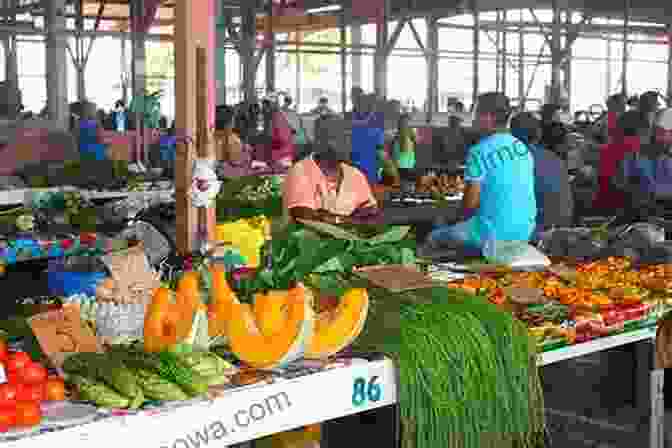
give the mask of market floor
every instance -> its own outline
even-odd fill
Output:
[[[552,448],[620,448],[645,447],[649,445],[648,420],[638,415],[634,406],[635,392],[632,386],[634,382],[634,361],[632,351],[624,347],[544,367],[541,372],[546,404],[548,410],[548,424],[552,440]]]

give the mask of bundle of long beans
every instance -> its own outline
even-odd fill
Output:
[[[508,313],[502,311],[481,298],[447,288],[436,288],[397,293],[368,287],[372,302],[365,330],[356,343],[355,349],[385,352],[396,361],[399,371],[399,397],[404,448],[470,448],[535,447],[542,446],[544,429],[543,400],[535,360],[535,348],[525,328]]]

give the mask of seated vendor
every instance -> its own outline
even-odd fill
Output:
[[[326,131],[317,139],[313,154],[291,166],[284,183],[283,201],[290,218],[321,221],[334,224],[362,222],[370,222],[379,215],[376,201],[366,177],[361,171],[345,162],[347,158],[338,143],[343,137],[336,135],[325,135]]]
[[[510,111],[509,99],[501,93],[494,93],[481,94],[476,107],[476,123],[484,135],[477,144],[469,149],[464,176],[465,186],[461,212],[457,223],[440,226],[430,234],[424,249],[435,249],[451,241],[472,249],[483,249],[487,240],[516,241],[529,241],[535,229],[537,209],[534,186],[534,164],[533,157],[527,146],[514,137],[506,128]]]
[[[569,177],[566,163],[555,153],[545,148],[540,144],[541,136],[541,122],[532,113],[524,112],[513,117],[511,121],[511,134],[527,145],[534,158],[535,176],[535,193],[537,208],[537,231],[541,231],[555,227],[566,227],[572,225],[573,211],[573,199],[569,181]]]

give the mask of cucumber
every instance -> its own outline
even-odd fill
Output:
[[[76,374],[88,377],[95,380],[104,382],[122,395],[131,399],[135,399],[141,392],[133,372],[128,369],[121,360],[115,357],[99,353],[77,353],[64,360],[63,369],[67,374]]]
[[[76,386],[81,399],[91,402],[101,407],[118,408],[128,408],[132,401],[121,395],[105,384],[101,382],[79,375],[71,375],[68,380]]]
[[[153,400],[168,401],[176,401],[187,400],[189,397],[179,386],[169,381],[157,374],[151,371],[143,369],[139,369],[135,371],[141,387],[145,396]]]

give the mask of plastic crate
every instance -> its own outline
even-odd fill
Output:
[[[88,296],[95,296],[97,284],[108,276],[105,272],[82,272],[70,271],[61,267],[59,268],[50,268],[47,274],[48,288],[51,295],[68,297],[77,294],[84,294]]]
[[[80,154],[83,159],[86,159],[100,161],[107,160],[107,152],[106,154],[107,145],[103,144],[95,143],[91,143],[87,144],[80,144]]]

